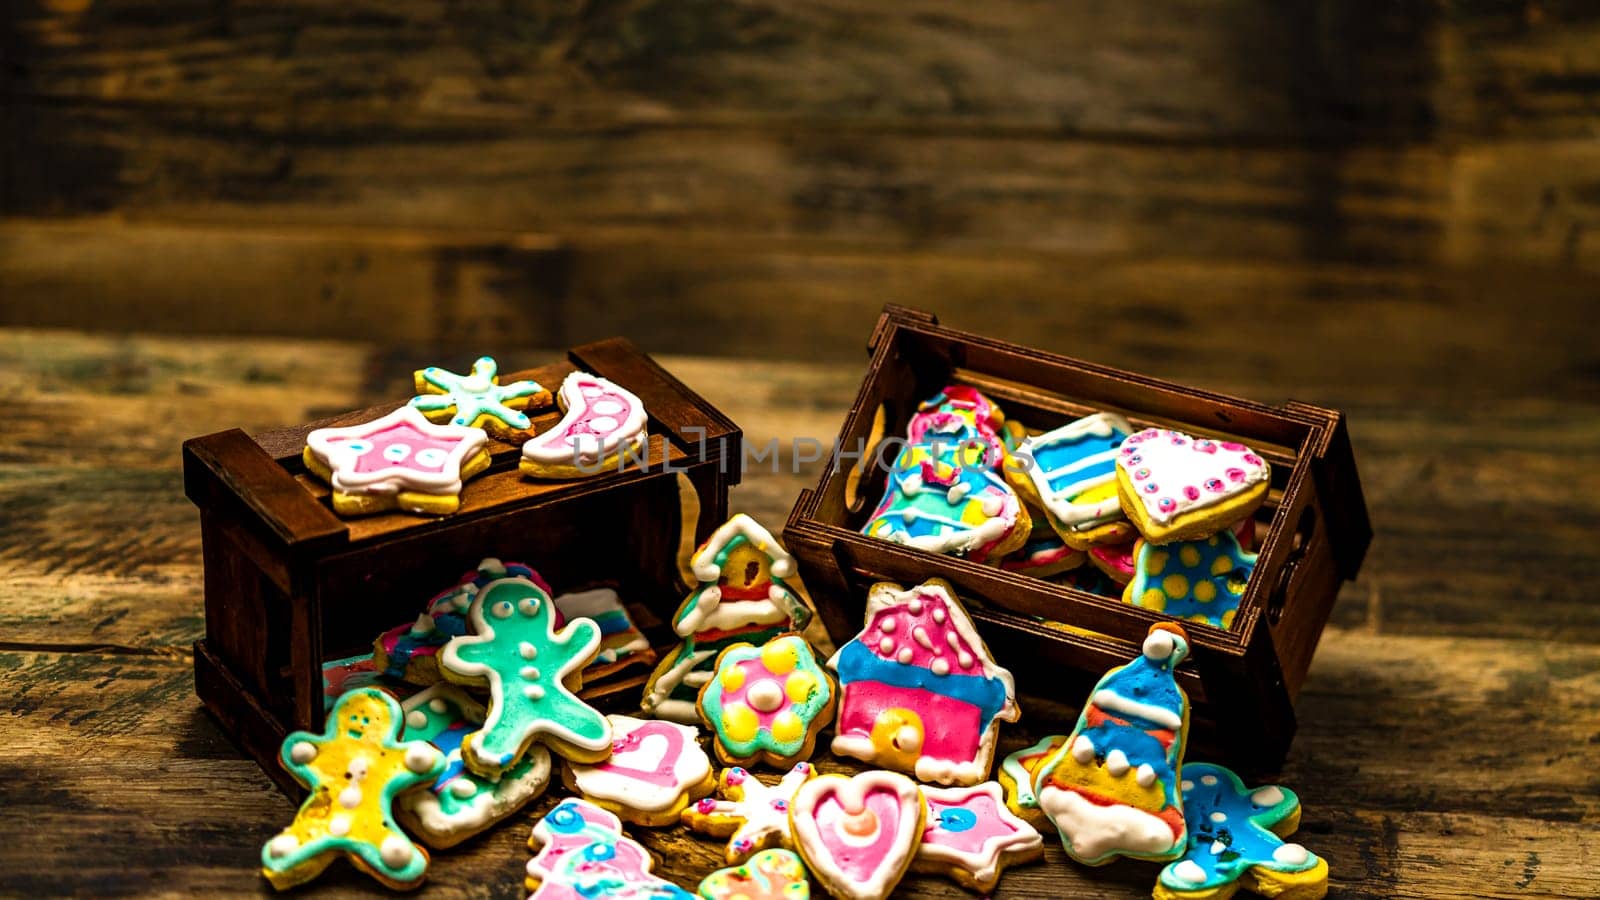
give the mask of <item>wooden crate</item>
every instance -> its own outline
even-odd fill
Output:
[[[1192,702],[1191,758],[1212,758],[1256,773],[1280,766],[1295,732],[1294,704],[1341,582],[1355,577],[1372,535],[1343,415],[1335,411],[1291,401],[1280,408],[1223,396],[941,327],[930,314],[890,305],[869,339],[870,362],[862,387],[842,426],[838,445],[848,453],[866,448],[866,460],[838,455],[827,461],[817,489],[803,491],[786,525],[785,543],[800,562],[824,623],[835,641],[846,641],[861,628],[867,586],[880,580],[912,584],[936,576],[948,579],[969,602],[986,642],[1017,677],[1020,692],[1078,705],[1103,671],[1131,659],[1151,624],[1172,617],[1054,583],[860,534],[884,489],[888,468],[871,463],[880,436],[902,436],[918,403],[951,382],[976,386],[1029,428],[1048,429],[1094,411],[1117,411],[1138,427],[1155,425],[1247,443],[1273,464],[1272,487],[1258,515],[1259,558],[1233,625],[1229,630],[1184,621],[1193,650],[1177,675]],[[1039,617],[1066,623],[1095,633],[1069,633],[1041,624]]]
[[[460,512],[437,519],[397,512],[344,520],[330,511],[327,486],[306,473],[300,454],[308,430],[369,421],[397,407],[402,401],[252,437],[235,429],[188,440],[183,447],[185,494],[200,508],[203,543],[206,638],[196,644],[196,692],[229,734],[291,795],[301,792],[276,761],[287,731],[323,728],[323,662],[367,651],[380,630],[415,619],[430,597],[487,556],[528,562],[558,590],[600,580],[615,582],[636,623],[658,650],[676,641],[666,624],[687,590],[677,567],[681,543],[700,540],[727,518],[727,489],[739,479],[741,433],[733,422],[624,339],[611,339],[572,349],[566,362],[503,376],[506,381],[529,377],[554,390],[568,373],[580,368],[613,380],[642,398],[650,417],[646,465],[570,481],[533,481],[519,475],[519,447],[490,439],[492,466],[465,484]],[[645,674],[605,683],[618,698],[636,698]],[[553,409],[534,416],[536,430],[546,430],[559,416]]]

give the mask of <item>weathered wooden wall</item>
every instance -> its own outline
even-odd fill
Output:
[[[0,323],[317,334],[370,330],[379,338],[445,345],[564,344],[621,331],[653,349],[726,352],[854,359],[876,310],[887,300],[936,308],[950,323],[1076,350],[1093,327],[1132,327],[1180,306],[1227,318],[1264,305],[1286,320],[1319,306],[1396,299],[1477,307],[1487,283],[1522,301],[1571,314],[1600,290],[1600,6],[1586,2],[1122,0],[1053,4],[1030,0],[783,3],[772,0],[462,0],[14,0],[4,5],[0,169]],[[1030,313],[1044,305],[1066,321],[1039,335]]]

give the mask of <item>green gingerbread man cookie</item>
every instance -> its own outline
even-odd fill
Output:
[[[578,618],[556,632],[550,595],[530,580],[515,577],[495,581],[478,592],[467,612],[474,633],[453,638],[440,653],[441,672],[448,680],[464,684],[487,686],[491,696],[483,727],[463,738],[462,759],[468,769],[494,779],[517,763],[536,740],[549,745],[554,752],[574,762],[596,762],[608,757],[613,746],[610,721],[572,693],[581,683],[581,669],[596,655],[601,638],[600,629],[591,619]]]
[[[398,741],[403,721],[401,707],[391,696],[371,686],[342,694],[329,715],[324,733],[293,732],[284,741],[279,759],[287,771],[310,792],[291,824],[264,845],[261,856],[263,875],[280,891],[315,878],[340,854],[390,888],[407,890],[425,878],[429,857],[395,825],[392,809],[399,794],[432,782],[445,770],[445,756],[425,741]]]

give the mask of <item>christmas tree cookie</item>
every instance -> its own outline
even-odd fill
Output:
[[[661,660],[645,687],[641,709],[655,717],[692,725],[700,724],[696,703],[701,688],[710,680],[719,652],[737,643],[762,644],[782,632],[803,630],[813,615],[788,580],[795,577],[794,560],[768,531],[747,514],[739,513],[718,528],[691,558],[691,570],[700,583],[688,596],[673,617],[672,627],[684,642]]]
[[[1137,659],[1108,672],[1095,687],[1066,743],[1034,770],[1033,785],[1039,806],[1059,830],[1067,853],[1080,862],[1098,866],[1120,855],[1159,861],[1174,859],[1182,853],[1187,836],[1181,782],[1182,759],[1187,738],[1189,703],[1173,676],[1173,670],[1188,652],[1188,644],[1182,627],[1169,623],[1152,625]]]

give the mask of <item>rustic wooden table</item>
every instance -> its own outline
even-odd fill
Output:
[[[1143,325],[1099,348],[1059,347],[1170,377],[1273,402],[1290,395],[1348,411],[1377,535],[1360,581],[1344,590],[1299,705],[1299,736],[1282,778],[1306,803],[1300,841],[1329,859],[1336,896],[1568,897],[1600,895],[1600,674],[1597,538],[1600,533],[1600,422],[1596,362],[1549,348],[1595,346],[1570,330],[1545,342],[1537,319],[1495,304],[1486,318],[1446,303],[1315,311],[1327,328],[1285,331],[1293,341],[1250,341],[1251,353],[1167,355]],[[0,330],[0,583],[0,716],[8,748],[0,757],[0,801],[11,827],[0,847],[0,894],[269,893],[255,865],[260,845],[292,816],[292,804],[219,731],[193,697],[190,645],[202,632],[197,514],[182,494],[177,449],[182,438],[237,425],[254,431],[353,408],[402,393],[416,355],[350,342],[113,337]],[[671,357],[663,362],[738,421],[753,439],[832,436],[861,375],[857,367]],[[428,896],[520,897],[527,831],[548,800],[456,851],[436,854]],[[1053,842],[1045,863],[1011,871],[1001,896],[1147,897],[1157,868],[1129,862],[1091,871],[1067,862]],[[679,830],[632,831],[661,857],[659,872],[690,888],[717,863],[718,847]],[[777,524],[815,470],[748,472],[733,505]],[[1067,726],[1067,709],[1031,703],[1024,727],[1005,732],[1004,749]],[[318,896],[374,893],[375,883],[340,864],[306,892]],[[945,896],[959,891],[941,878],[910,877],[900,896]],[[531,351],[502,357],[517,368],[549,358]]]

